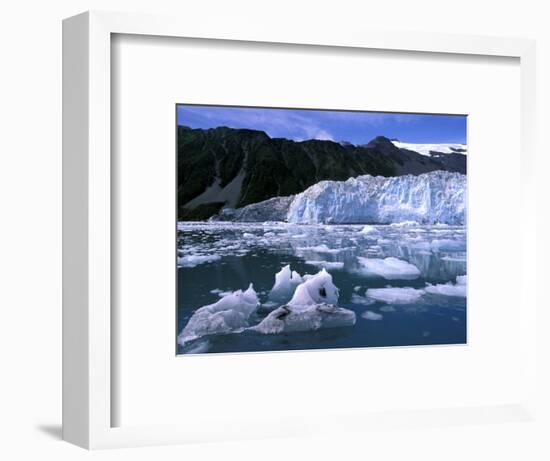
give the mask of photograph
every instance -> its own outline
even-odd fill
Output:
[[[319,109],[176,104],[177,217],[175,250],[177,278],[176,335],[176,354],[232,353],[461,344],[467,344],[467,115]]]

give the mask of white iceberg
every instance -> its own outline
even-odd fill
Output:
[[[355,293],[353,293],[351,299],[351,303],[353,304],[366,305],[370,305],[376,302],[375,301],[375,300],[364,297],[359,295]]]
[[[368,311],[368,310],[361,314],[361,317],[367,320],[376,321],[382,320],[384,315],[376,313],[372,311]]]
[[[177,263],[178,267],[185,268],[192,268],[197,266],[201,264],[212,262],[221,259],[221,256],[217,255],[200,255],[190,254],[192,255],[178,256]]]
[[[330,304],[319,304],[300,306],[292,306],[284,305],[271,312],[261,323],[249,329],[264,334],[277,334],[289,332],[312,331],[320,329],[340,327],[353,326],[356,321],[356,317],[353,311]]]
[[[358,257],[357,259],[360,266],[358,270],[361,274],[369,276],[380,276],[389,280],[402,279],[414,279],[420,276],[421,272],[416,266],[412,264],[394,257],[389,257],[384,259],[374,258]]]
[[[374,227],[370,225],[365,225],[360,232],[361,234],[368,235],[372,237],[376,237],[376,236],[380,235],[380,231]]]
[[[332,276],[324,269],[317,274],[310,277],[296,288],[294,295],[288,304],[280,307],[272,312],[256,326],[249,329],[264,334],[277,334],[286,332],[307,331],[329,328],[351,326],[355,325],[356,317],[353,311],[336,306],[339,294],[338,288],[332,282]]]
[[[297,286],[303,282],[301,275],[297,272],[291,270],[290,265],[285,265],[279,272],[275,274],[275,282],[270,292],[269,297],[270,301],[279,301],[282,303],[286,302],[292,297]]]
[[[183,346],[189,342],[204,336],[220,334],[237,333],[242,331],[249,326],[249,318],[257,309],[259,304],[258,297],[251,283],[249,287],[246,291],[239,290],[227,295],[214,304],[207,305],[200,308],[195,312],[181,332],[178,337],[178,343]]]
[[[324,268],[320,272],[313,276],[307,277],[307,280],[297,287],[292,298],[288,303],[289,306],[304,306],[324,303],[333,304],[337,304],[339,295],[339,291],[332,281],[332,277]]]
[[[422,289],[417,289],[410,287],[387,287],[385,288],[369,288],[366,292],[366,296],[372,299],[390,304],[406,304],[413,303],[419,300],[426,292]]]
[[[339,270],[343,269],[344,267],[344,262],[329,261],[315,260],[306,260],[305,263],[311,265],[318,266],[326,269]]]
[[[463,297],[467,297],[467,287],[466,276],[456,276],[456,283],[449,282],[445,284],[427,284],[425,290],[427,293],[446,296]]]

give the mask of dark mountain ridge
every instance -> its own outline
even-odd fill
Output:
[[[466,156],[458,153],[426,156],[410,150],[397,148],[389,139],[379,136],[363,146],[318,140],[294,141],[282,138],[271,138],[263,131],[222,127],[207,129],[193,129],[178,125],[177,141],[178,201],[180,219],[204,219],[214,214],[223,206],[237,208],[278,196],[288,196],[301,192],[317,182],[324,180],[342,180],[366,174],[384,176],[415,175],[437,170],[466,173]]]

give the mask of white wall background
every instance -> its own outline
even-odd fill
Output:
[[[441,460],[491,459],[506,460],[545,460],[550,458],[550,448],[547,442],[549,427],[530,423],[459,427],[447,430],[425,428],[406,432],[382,431],[335,438],[257,441],[248,443],[151,448],[89,453],[60,441],[61,401],[61,19],[88,9],[121,10],[187,15],[215,24],[225,21],[278,22],[282,27],[375,28],[519,36],[538,39],[538,123],[540,164],[549,167],[548,150],[544,142],[550,122],[550,32],[545,2],[533,0],[507,2],[472,0],[446,2],[439,0],[332,1],[174,0],[60,0],[54,1],[21,0],[3,5],[0,18],[0,308],[0,458],[9,460],[46,458],[51,459],[171,459],[213,460],[218,459],[356,459],[397,460],[406,459]],[[539,317],[541,346],[549,350],[548,329],[550,316],[543,311]],[[541,287],[547,283],[542,274],[544,256],[548,256],[548,242],[541,239],[539,275]],[[541,369],[541,394],[550,389],[546,362]],[[539,185],[542,205],[550,198],[550,189],[547,182]],[[548,230],[548,206],[540,231]],[[546,396],[542,401],[548,415],[550,399]]]

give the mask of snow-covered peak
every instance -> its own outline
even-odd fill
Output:
[[[467,147],[465,144],[451,143],[428,143],[424,144],[414,143],[409,143],[401,142],[396,140],[392,140],[392,142],[396,147],[413,151],[425,156],[431,156],[430,153],[439,153],[446,154],[457,153],[467,155]]]

